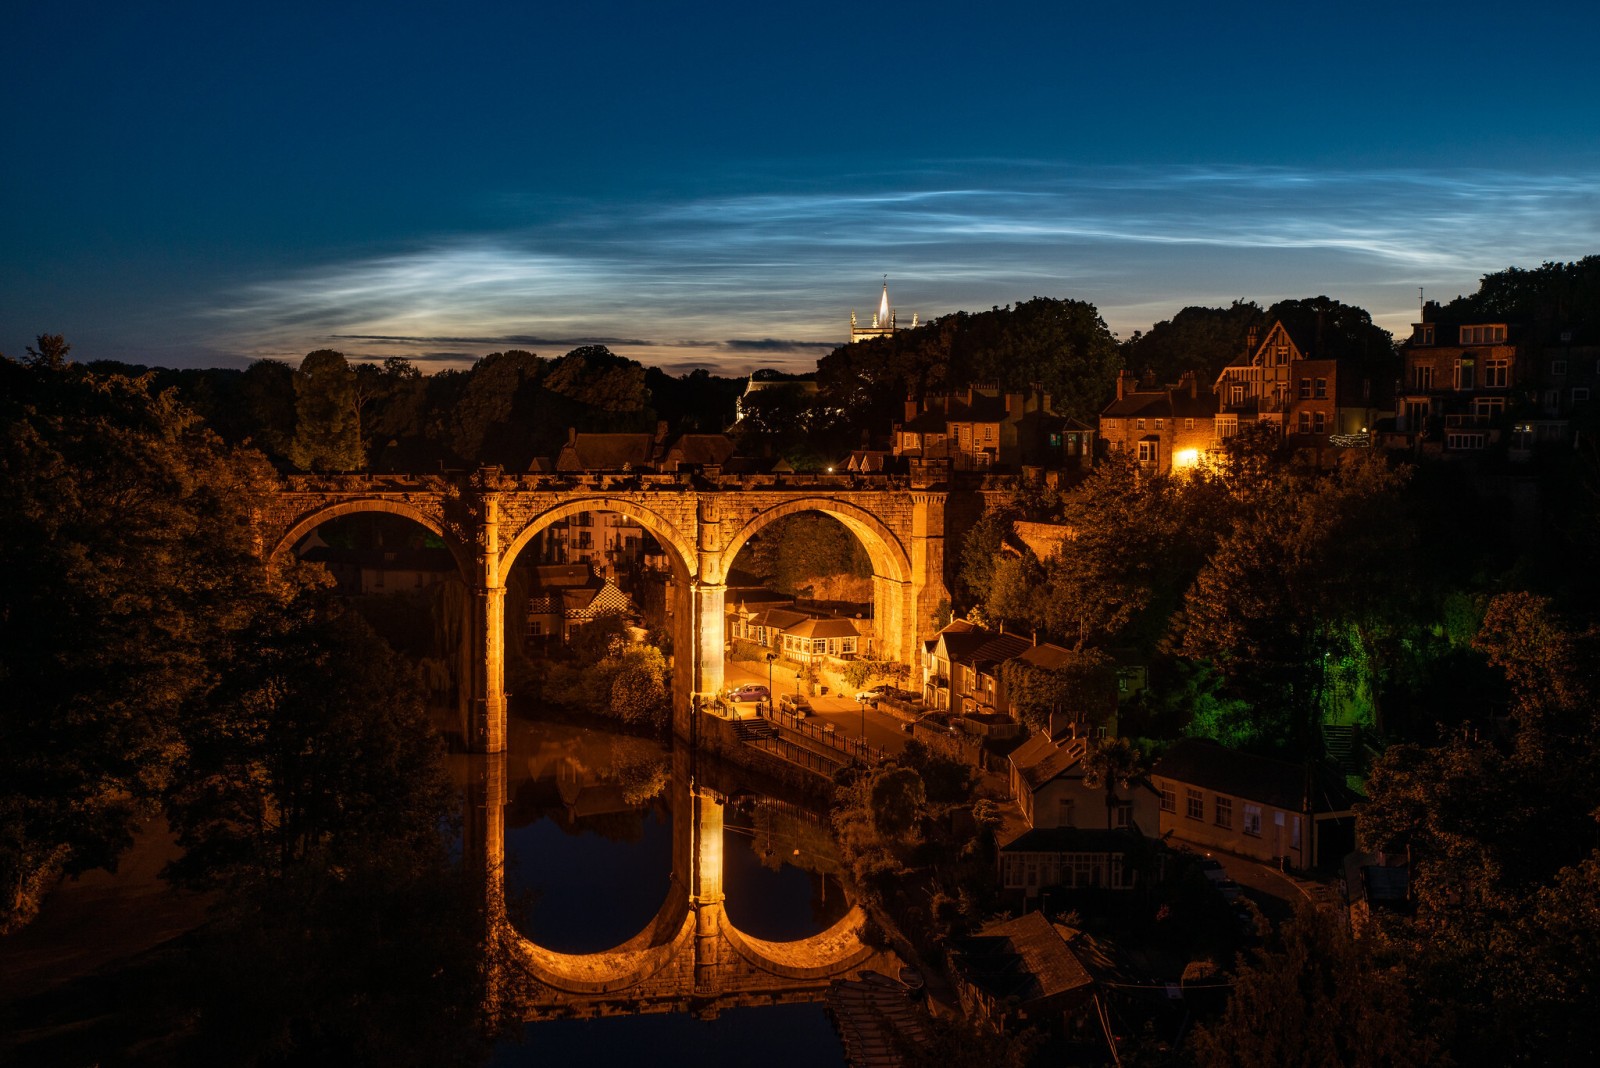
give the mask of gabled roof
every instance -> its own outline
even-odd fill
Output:
[[[1033,666],[1046,670],[1056,670],[1075,660],[1072,651],[1050,643],[1041,643],[1019,654],[1016,658]]]
[[[788,609],[770,608],[762,611],[753,617],[751,623],[755,626],[786,631],[812,618],[804,613]]]
[[[951,940],[957,952],[957,966],[967,981],[998,1000],[1016,999],[1024,1005],[1091,987],[1093,980],[1059,930],[1039,912],[1034,912],[986,928],[978,935]]]
[[[556,461],[557,471],[619,471],[626,467],[634,469],[652,469],[657,437],[649,433],[574,433],[560,451]]]
[[[977,670],[985,672],[1031,648],[1031,640],[1015,634],[995,634],[973,650],[965,657],[959,658],[960,662],[969,663]]]
[[[679,464],[702,466],[709,465],[722,465],[734,454],[735,444],[725,434],[685,433],[680,435],[666,450],[662,465],[664,469],[672,470]]]
[[[1290,811],[1307,811],[1313,813],[1348,813],[1358,799],[1329,769],[1294,763],[1232,750],[1210,740],[1190,738],[1179,741],[1157,762],[1151,774],[1187,784]]]
[[[1031,789],[1036,790],[1050,781],[1064,777],[1081,778],[1083,773],[1080,765],[1088,750],[1086,739],[1079,738],[1066,740],[1058,744],[1042,734],[1038,734],[1012,753],[1010,759],[1022,779]],[[1077,768],[1076,774],[1071,774]]]

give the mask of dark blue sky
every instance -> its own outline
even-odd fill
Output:
[[[845,335],[850,308],[870,314],[884,273],[900,311],[930,316],[1045,295],[1090,299],[1124,336],[1191,304],[1326,294],[1367,307],[1391,330],[1411,321],[1419,286],[1448,299],[1490,270],[1600,252],[1600,84],[1590,55],[1600,38],[1600,5],[1359,4],[915,5],[616,4],[439,6],[392,3],[223,5],[16,4],[0,18],[0,122],[12,151],[0,185],[0,351],[17,356],[35,333],[66,332],[78,355],[170,363],[225,363],[336,346],[353,355],[403,354],[448,363],[516,343],[553,356],[590,337],[662,367],[806,365]]]

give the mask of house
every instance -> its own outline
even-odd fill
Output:
[[[1124,789],[1086,786],[1086,759],[1094,742],[1084,737],[1072,736],[1056,739],[1038,731],[1016,748],[1009,757],[1010,788],[1028,825],[1025,831],[999,846],[1001,888],[1020,893],[1026,901],[1048,887],[1126,889],[1136,886],[1146,836],[1153,837],[1159,824],[1159,794],[1143,779]]]
[[[654,537],[633,519],[618,512],[596,510],[576,513],[558,519],[536,535],[532,547],[535,559],[547,564],[579,564],[588,566],[625,586],[641,570],[668,571],[668,558]]]
[[[965,620],[955,620],[924,645],[923,681],[925,703],[929,709],[949,709],[957,711],[995,711],[997,695],[997,665],[1030,648],[1031,640],[1015,635],[993,632]]]
[[[1139,381],[1128,370],[1118,374],[1116,398],[1100,413],[1099,434],[1109,452],[1127,455],[1136,461],[1141,472],[1152,474],[1194,469],[1222,447],[1224,436],[1219,427],[1218,398],[1214,390],[1202,390],[1192,372],[1185,372],[1176,386],[1159,386],[1150,375]]]
[[[949,948],[957,992],[967,1016],[985,1021],[993,1028],[1036,1026],[1054,1030],[1066,1016],[1085,1008],[1094,996],[1094,980],[1068,942],[1065,933],[1037,911],[1022,916],[988,926],[976,935],[952,939]]]
[[[1535,361],[1519,324],[1481,318],[1452,316],[1433,301],[1424,303],[1420,322],[1413,325],[1412,335],[1403,346],[1404,369],[1395,429],[1402,442],[1426,454],[1462,455],[1481,452],[1503,441],[1520,389],[1537,378]],[[1560,438],[1562,430],[1541,420],[1527,419],[1533,438]]]
[[[1160,795],[1160,832],[1202,848],[1217,849],[1271,863],[1281,862],[1300,870],[1336,862],[1353,847],[1355,795],[1343,784],[1342,777],[1323,767],[1242,753],[1205,739],[1184,739],[1174,744],[1152,769],[1151,779]]]
[[[1067,420],[1054,412],[1051,395],[1038,386],[1002,393],[998,385],[981,383],[956,394],[928,395],[919,403],[907,398],[904,420],[892,426],[891,447],[894,457],[908,460],[947,460],[955,470],[1015,469],[1023,465],[1057,467],[1069,456],[1086,456],[1091,446],[1086,427],[1069,428]]]
[[[734,457],[734,443],[723,434],[684,433],[671,438],[666,421],[659,422],[654,433],[592,433],[569,428],[568,438],[555,459],[554,468],[557,472],[670,473],[682,470],[718,471]]]
[[[1218,436],[1221,441],[1235,435],[1241,425],[1252,423],[1270,426],[1290,447],[1320,449],[1336,444],[1368,445],[1379,421],[1393,414],[1393,381],[1397,370],[1389,353],[1345,353],[1332,348],[1318,352],[1296,337],[1282,320],[1275,321],[1258,343],[1252,328],[1244,357],[1222,369],[1213,387],[1219,399]],[[1317,334],[1316,328],[1304,325],[1297,328],[1301,334]]]
[[[1160,795],[1150,783],[1142,779],[1127,790],[1085,786],[1086,759],[1094,742],[1078,735],[1054,739],[1038,731],[1010,754],[1009,787],[1030,829],[1072,828],[1130,830],[1154,838],[1160,823]]]
[[[633,607],[629,598],[614,582],[599,575],[590,567],[580,564],[536,565],[529,592],[525,615],[525,635],[531,641],[542,643],[564,643],[581,626],[603,615],[615,613],[630,614]]]

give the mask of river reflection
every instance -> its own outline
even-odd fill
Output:
[[[634,936],[655,916],[669,890],[673,866],[671,748],[659,742],[572,724],[514,720],[506,762],[506,805],[504,825],[504,884],[508,919],[521,934],[537,944],[566,954],[606,951]],[[730,786],[723,827],[724,884],[729,918],[748,935],[777,942],[801,939],[826,931],[847,913],[850,907],[838,878],[838,862],[820,813],[807,806]],[[459,757],[458,781],[464,780],[466,757]]]
[[[830,980],[865,965],[874,951],[858,942],[862,913],[852,909],[838,878],[839,864],[818,803],[797,790],[781,797],[750,790],[738,768],[709,766],[686,749],[586,726],[513,719],[504,757],[459,756],[452,759],[467,813],[468,866],[487,856],[489,885],[502,892],[512,974],[528,1027],[523,1045],[501,1050],[494,1063],[520,1063],[527,1046],[651,1057],[654,1063],[677,1063],[667,1051],[690,1028],[683,1064],[692,1062],[695,1044],[726,1042],[737,1048],[751,1034],[786,1043],[801,1063],[841,1063],[841,1049],[819,1001]]]

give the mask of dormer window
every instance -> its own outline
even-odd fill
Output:
[[[1506,338],[1506,326],[1502,324],[1460,326],[1460,344],[1466,345],[1473,344],[1491,344],[1504,342]]]
[[[1432,346],[1435,342],[1435,329],[1433,324],[1419,324],[1415,326],[1414,343],[1421,346]]]

